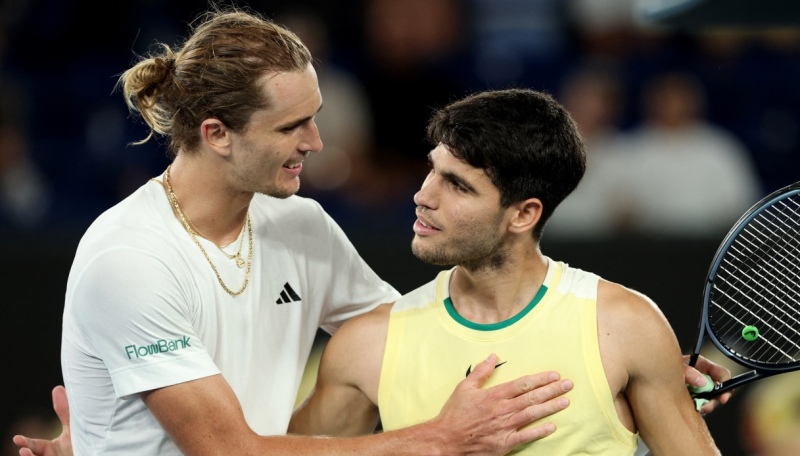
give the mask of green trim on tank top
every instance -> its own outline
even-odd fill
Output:
[[[509,319],[495,323],[484,324],[472,322],[464,318],[455,310],[450,297],[445,298],[444,303],[446,309],[449,315],[457,322],[463,326],[471,329],[483,331],[489,331],[502,329],[512,325],[521,319],[531,311],[541,300],[547,291],[547,287],[543,284],[539,289],[537,293],[528,305],[518,313]]]

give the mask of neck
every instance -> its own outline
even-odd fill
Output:
[[[188,157],[180,154],[169,168],[169,183],[182,210],[199,235],[218,245],[227,245],[237,239],[244,225],[253,193],[237,191],[226,181],[224,170],[221,166],[213,166],[200,158]]]
[[[547,261],[537,249],[536,254],[517,261],[510,261],[501,268],[493,270],[471,271],[459,266],[452,275],[449,286],[451,300],[456,311],[464,318],[475,323],[488,324],[501,322],[514,316],[529,304],[540,288],[547,272]]]

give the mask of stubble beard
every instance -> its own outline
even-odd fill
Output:
[[[293,188],[288,188],[280,185],[274,182],[264,185],[264,184],[259,185],[253,181],[252,186],[256,188],[255,193],[259,193],[278,199],[286,199],[298,193],[300,188],[300,181],[299,176],[295,178],[296,184]]]
[[[438,266],[458,266],[474,272],[499,269],[507,263],[508,253],[502,239],[491,237],[485,233],[477,234],[473,236],[467,236],[465,240],[449,243],[458,247],[448,249],[447,245],[440,244],[426,248],[419,245],[416,240],[412,241],[412,253],[425,263]]]
[[[290,197],[298,193],[300,188],[299,180],[294,190],[288,189],[273,185],[265,191],[261,192],[269,196],[279,199],[285,199]]]

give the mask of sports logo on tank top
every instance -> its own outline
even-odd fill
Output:
[[[471,364],[466,371],[466,375],[464,376],[469,376],[469,375],[471,372],[471,366],[472,368]],[[508,362],[506,361],[500,363],[495,365],[495,368],[497,368],[501,366],[506,363]]]

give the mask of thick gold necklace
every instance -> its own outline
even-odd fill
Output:
[[[197,231],[193,228],[193,224],[184,213],[177,198],[172,189],[170,179],[170,172],[171,164],[166,168],[164,187],[171,204],[177,213],[184,227],[203,254],[216,276],[223,289],[229,294],[234,297],[242,294],[248,285],[251,271],[253,247],[252,242],[253,239],[251,222],[248,210],[245,223],[247,228],[249,249],[246,264],[246,273],[243,285],[238,291],[233,291],[226,285],[213,262],[199,240]],[[236,259],[237,266],[241,268],[245,264],[240,255],[242,246],[244,240],[243,236],[237,254],[231,255],[219,248],[225,255],[232,259]]]
[[[244,223],[236,241],[240,242],[236,253],[230,254],[222,247],[211,241],[223,255],[231,259],[235,260],[237,267],[243,268],[245,264],[245,260],[241,256],[242,249],[244,241],[244,233],[248,223]],[[202,233],[196,226],[191,219],[184,215],[187,221],[196,235],[204,238],[208,240],[209,238]],[[162,183],[153,177],[153,180],[160,184]],[[180,205],[177,207],[173,204],[177,212]],[[169,198],[171,202],[173,198]],[[177,203],[177,198],[174,199]]]

